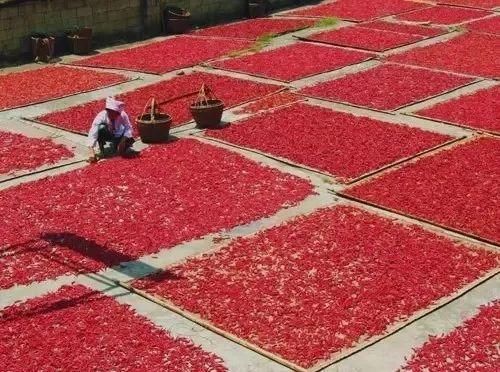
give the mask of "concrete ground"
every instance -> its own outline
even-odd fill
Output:
[[[116,297],[117,301],[131,305],[135,310],[174,335],[186,337],[203,348],[220,356],[231,371],[244,372],[266,372],[290,371],[292,370],[239,344],[229,340],[181,316],[116,285],[114,281],[126,281],[146,275],[167,265],[181,261],[188,257],[213,249],[216,244],[221,245],[236,237],[250,235],[298,215],[305,214],[327,205],[342,204],[354,204],[383,215],[418,224],[459,241],[475,243],[498,251],[500,247],[483,243],[471,238],[406,217],[347,200],[335,193],[345,188],[331,178],[303,168],[290,166],[274,159],[252,152],[198,137],[194,122],[172,130],[172,134],[181,137],[190,137],[235,151],[264,164],[310,180],[315,186],[318,194],[308,198],[295,207],[281,211],[271,217],[235,228],[224,234],[214,234],[128,263],[93,274],[75,276],[70,275],[47,281],[0,291],[0,309],[19,301],[42,295],[72,282],[82,283]],[[324,367],[324,371],[395,371],[404,364],[405,359],[412,354],[412,349],[422,344],[429,336],[448,332],[478,312],[478,307],[500,297],[500,279],[497,274],[455,300],[413,322],[402,329],[330,366]],[[57,110],[130,90],[175,76],[177,71],[160,76],[131,72],[120,72],[138,79],[108,88],[23,108],[0,112],[0,129],[22,133],[35,137],[49,137],[74,149],[75,157],[55,166],[43,168],[31,173],[23,172],[9,176],[0,177],[0,190],[12,186],[86,166],[85,137],[24,120]],[[404,124],[441,133],[468,138],[477,135],[475,131],[413,117],[406,113],[464,94],[499,84],[498,80],[478,79],[473,84],[415,105],[403,108],[393,113],[385,113],[322,100],[308,99],[311,104],[391,122]],[[292,90],[320,81],[356,72],[382,63],[375,60],[287,84]],[[457,36],[460,32],[456,31],[398,49],[389,51],[385,55],[427,44],[435,43]],[[198,66],[195,70],[259,81],[269,80]],[[291,34],[275,38],[267,49],[275,48],[297,42]],[[230,122],[243,116],[235,114],[238,107],[224,113],[223,120]],[[2,72],[31,69],[39,66],[31,65],[7,69]],[[305,36],[318,30],[304,30],[294,34]],[[347,26],[348,22],[342,22],[335,27]],[[64,61],[69,61],[77,57],[66,57]],[[219,243],[213,243],[220,238],[224,239]]]

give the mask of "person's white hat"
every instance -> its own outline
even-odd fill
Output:
[[[112,110],[119,113],[123,112],[125,106],[124,102],[119,101],[117,100],[113,97],[107,97],[106,102],[106,109]]]

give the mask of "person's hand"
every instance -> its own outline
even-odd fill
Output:
[[[95,152],[93,147],[89,147],[89,157],[87,158],[87,162],[91,164],[95,163],[99,160],[98,159]]]
[[[119,143],[117,148],[117,152],[119,155],[123,155],[125,152],[126,148],[126,144],[127,138],[123,136]]]
[[[91,155],[87,160],[88,163],[93,164],[98,162],[98,159],[96,155]]]

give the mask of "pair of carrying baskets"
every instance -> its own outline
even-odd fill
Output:
[[[170,115],[159,111],[160,104],[152,97],[147,103],[143,112],[136,120],[141,140],[145,143],[156,143],[168,141],[170,131],[172,124],[172,119]],[[190,110],[193,117],[199,128],[210,128],[217,127],[221,121],[224,108],[223,102],[215,97],[211,89],[207,85],[203,84],[194,103],[190,104]]]

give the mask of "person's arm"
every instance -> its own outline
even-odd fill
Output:
[[[124,130],[122,138],[118,146],[118,153],[122,153],[126,150],[125,148],[127,144],[128,139],[133,138],[133,131],[128,114],[127,115],[124,111],[121,116],[122,120],[122,124],[124,128]]]
[[[93,147],[89,147],[89,153],[88,162],[93,163],[94,163],[98,160],[94,149]]]
[[[98,139],[98,135],[99,125],[103,120],[103,116],[102,113],[99,113],[94,120],[91,126],[91,128],[88,134],[87,141],[87,145],[89,149],[89,159],[87,159],[91,162],[95,162],[97,160],[96,155],[94,148]]]
[[[128,115],[125,111],[124,113],[123,111],[122,116],[124,128],[124,132],[123,137],[129,138],[133,138],[133,131],[132,126]]]

